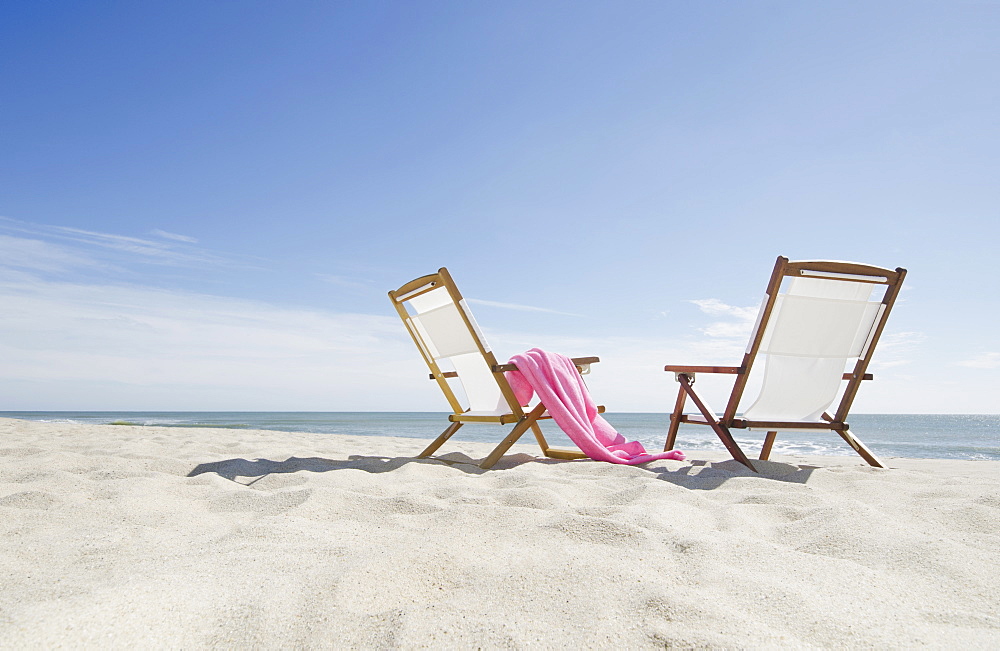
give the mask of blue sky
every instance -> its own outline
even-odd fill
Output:
[[[675,390],[663,363],[738,363],[753,306],[758,304],[775,257],[845,259],[910,270],[905,289],[872,366],[877,379],[858,396],[858,412],[1000,412],[999,265],[995,259],[1000,217],[1000,2],[570,2],[174,3],[7,3],[0,10],[0,294],[0,409],[355,410],[445,410],[384,292],[444,265],[453,272],[500,357],[538,346],[569,354],[597,354],[603,359],[588,380],[599,401],[619,411],[667,411]]]

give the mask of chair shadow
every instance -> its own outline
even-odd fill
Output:
[[[322,473],[340,470],[358,470],[370,473],[392,472],[410,464],[445,465],[467,474],[477,475],[511,469],[530,463],[553,465],[572,463],[604,463],[590,460],[565,460],[537,457],[522,453],[504,456],[492,469],[484,470],[478,466],[479,461],[460,453],[451,453],[446,455],[430,458],[353,455],[342,461],[317,457],[290,457],[283,461],[235,458],[199,464],[185,476],[190,477],[211,473],[247,487],[269,475],[302,472]],[[685,466],[677,469],[636,466],[651,473],[658,479],[692,490],[712,490],[731,480],[741,478],[759,478],[790,483],[805,484],[817,466],[797,465],[771,461],[753,461],[759,473],[754,473],[735,460],[721,461],[689,460]]]
[[[797,465],[783,462],[755,460],[751,461],[758,472],[753,472],[734,459],[723,461],[688,460],[687,465],[675,470],[664,468],[646,468],[659,479],[692,490],[711,490],[719,487],[728,481],[739,479],[762,479],[787,483],[806,484],[812,473],[821,467],[809,465]]]
[[[290,457],[282,462],[269,459],[250,459],[236,458],[199,464],[185,476],[193,477],[211,472],[229,480],[248,486],[269,475],[294,473],[300,471],[317,473],[352,469],[372,473],[392,472],[408,464],[423,464],[446,465],[468,474],[482,474],[488,471],[478,467],[479,461],[458,452],[433,458],[351,455],[345,460],[336,460],[317,457]],[[535,460],[531,455],[519,454],[506,457],[493,468],[510,468]],[[237,478],[253,479],[248,482],[237,482]]]

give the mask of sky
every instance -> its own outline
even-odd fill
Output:
[[[0,19],[0,410],[441,411],[448,409],[385,295],[407,281],[448,266],[499,358],[534,348],[602,358],[587,380],[597,400],[611,411],[667,412],[677,391],[663,364],[738,364],[775,258],[852,260],[909,272],[854,410],[866,413],[1000,413],[1000,262],[1000,1],[816,2],[544,2],[55,2],[3,3]],[[698,378],[713,404],[723,405],[732,378]]]

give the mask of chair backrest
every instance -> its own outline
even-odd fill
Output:
[[[424,359],[456,414],[465,413],[488,416],[515,413],[519,415],[521,410],[502,372],[492,370],[497,362],[466,302],[458,290],[446,268],[442,268],[436,273],[419,278],[388,294]],[[446,378],[456,374],[465,396],[457,395]]]
[[[833,419],[840,422],[845,418],[906,273],[901,267],[893,270],[846,262],[822,261],[789,262],[786,258],[779,257],[744,358],[742,381],[737,388],[741,393],[756,357],[763,357],[765,366],[760,393],[742,416],[749,421],[784,422],[819,422],[837,397],[848,364],[853,365],[852,375]],[[739,397],[735,390],[726,413],[735,412]]]

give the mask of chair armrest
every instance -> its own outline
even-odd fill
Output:
[[[742,367],[699,366],[687,366],[669,365],[664,367],[664,371],[678,373],[708,373],[737,374],[742,371]],[[845,380],[850,380],[854,378],[854,373],[844,373],[842,379]],[[873,374],[869,373],[865,373],[861,380],[873,380]]]
[[[664,371],[678,373],[711,373],[734,374],[738,374],[743,371],[742,367],[714,366],[685,366],[669,365],[664,367]]]
[[[599,357],[578,357],[576,358],[571,358],[571,360],[581,373],[585,373],[590,364],[599,362],[600,361]],[[505,372],[518,370],[516,364],[508,363],[504,364],[499,364],[492,366],[491,370],[494,372]]]
[[[600,362],[599,357],[593,356],[589,357],[584,357],[570,358],[581,374],[588,374],[590,364]],[[490,369],[494,372],[505,372],[517,370],[517,365],[510,363],[493,365]],[[458,377],[458,373],[453,371],[448,371],[441,374],[443,378],[451,378]],[[429,374],[429,379],[433,380],[436,377],[432,374]]]

